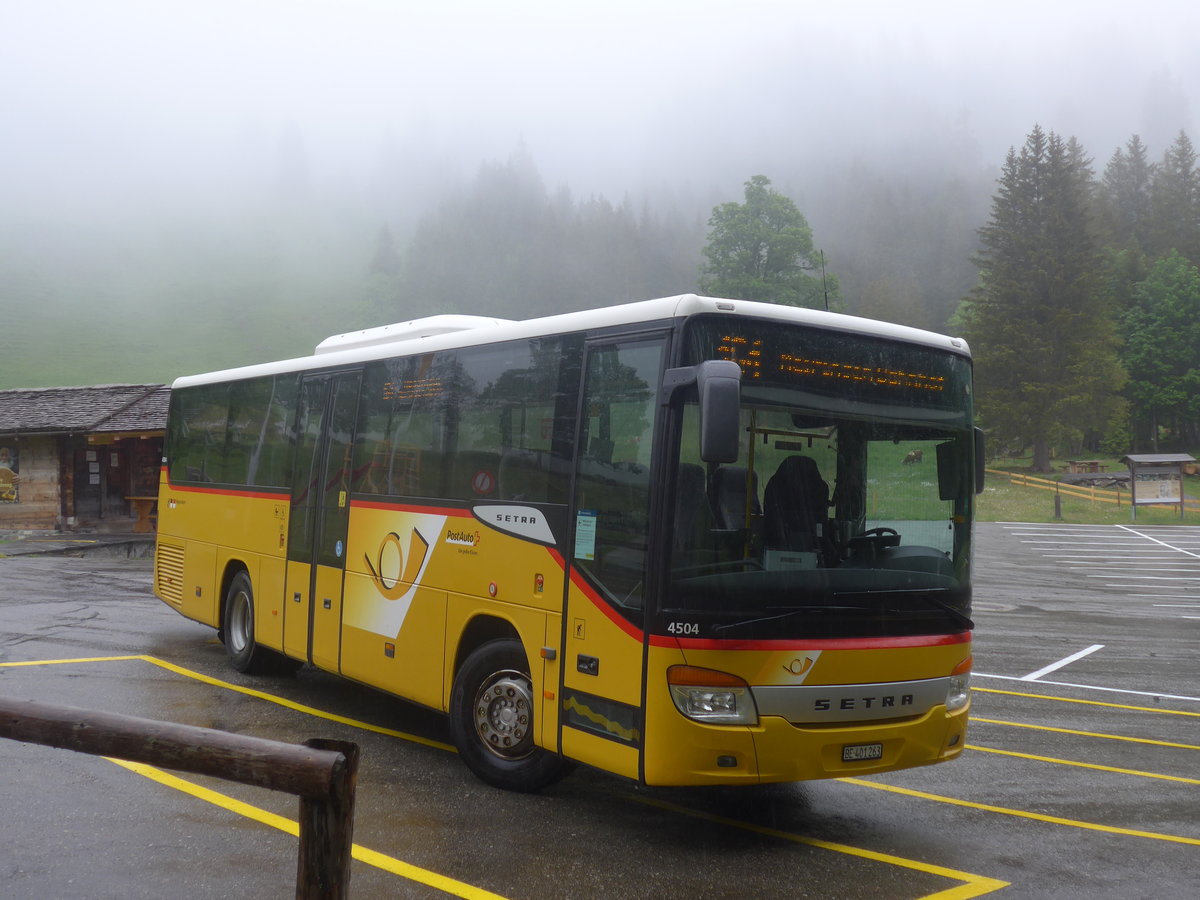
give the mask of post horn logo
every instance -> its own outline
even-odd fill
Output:
[[[806,674],[812,667],[815,664],[816,658],[807,655],[802,658],[795,658],[788,664],[783,666],[784,670],[794,676],[799,677]]]
[[[407,557],[398,534],[391,532],[385,535],[378,549],[375,562],[365,553],[364,559],[377,590],[388,600],[398,600],[416,580],[429,549],[429,544],[415,528],[410,533]]]

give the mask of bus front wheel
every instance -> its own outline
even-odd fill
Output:
[[[461,757],[476,776],[495,787],[522,792],[535,792],[566,775],[567,765],[560,757],[536,746],[534,739],[534,699],[527,661],[521,642],[504,638],[483,644],[469,655],[455,678],[450,701],[451,730]]]

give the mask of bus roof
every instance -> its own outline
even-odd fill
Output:
[[[172,384],[174,388],[314,369],[336,368],[374,360],[498,342],[640,323],[661,322],[705,313],[734,315],[791,323],[913,343],[969,356],[969,349],[965,340],[911,327],[837,313],[758,302],[685,295],[620,304],[609,307],[524,320],[510,320],[464,315],[441,315],[332,336],[318,343],[313,355],[181,377]]]

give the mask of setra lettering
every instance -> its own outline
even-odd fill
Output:
[[[534,525],[538,524],[538,517],[526,515],[506,514],[496,514],[494,518],[495,522],[510,524],[530,524]]]
[[[865,709],[906,707],[915,705],[915,699],[913,694],[902,694],[900,695],[879,695],[859,697],[845,697],[836,701],[838,710],[851,711],[861,708]],[[835,702],[832,698],[820,698],[813,701],[813,710],[819,712],[828,712],[833,710]]]

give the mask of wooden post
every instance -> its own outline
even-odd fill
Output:
[[[352,820],[359,751],[355,743],[314,739],[301,746],[210,729],[30,701],[0,698],[0,737],[99,755],[110,756],[196,774],[203,774],[300,796],[300,842],[296,896],[305,900],[340,900],[348,896],[352,839]]]
[[[297,870],[297,900],[339,899],[348,897],[352,847],[352,829],[359,750],[354,743],[312,739],[305,742],[307,747],[338,752],[344,757],[344,763],[335,766],[328,796],[320,798],[301,797],[299,814],[300,836]]]

